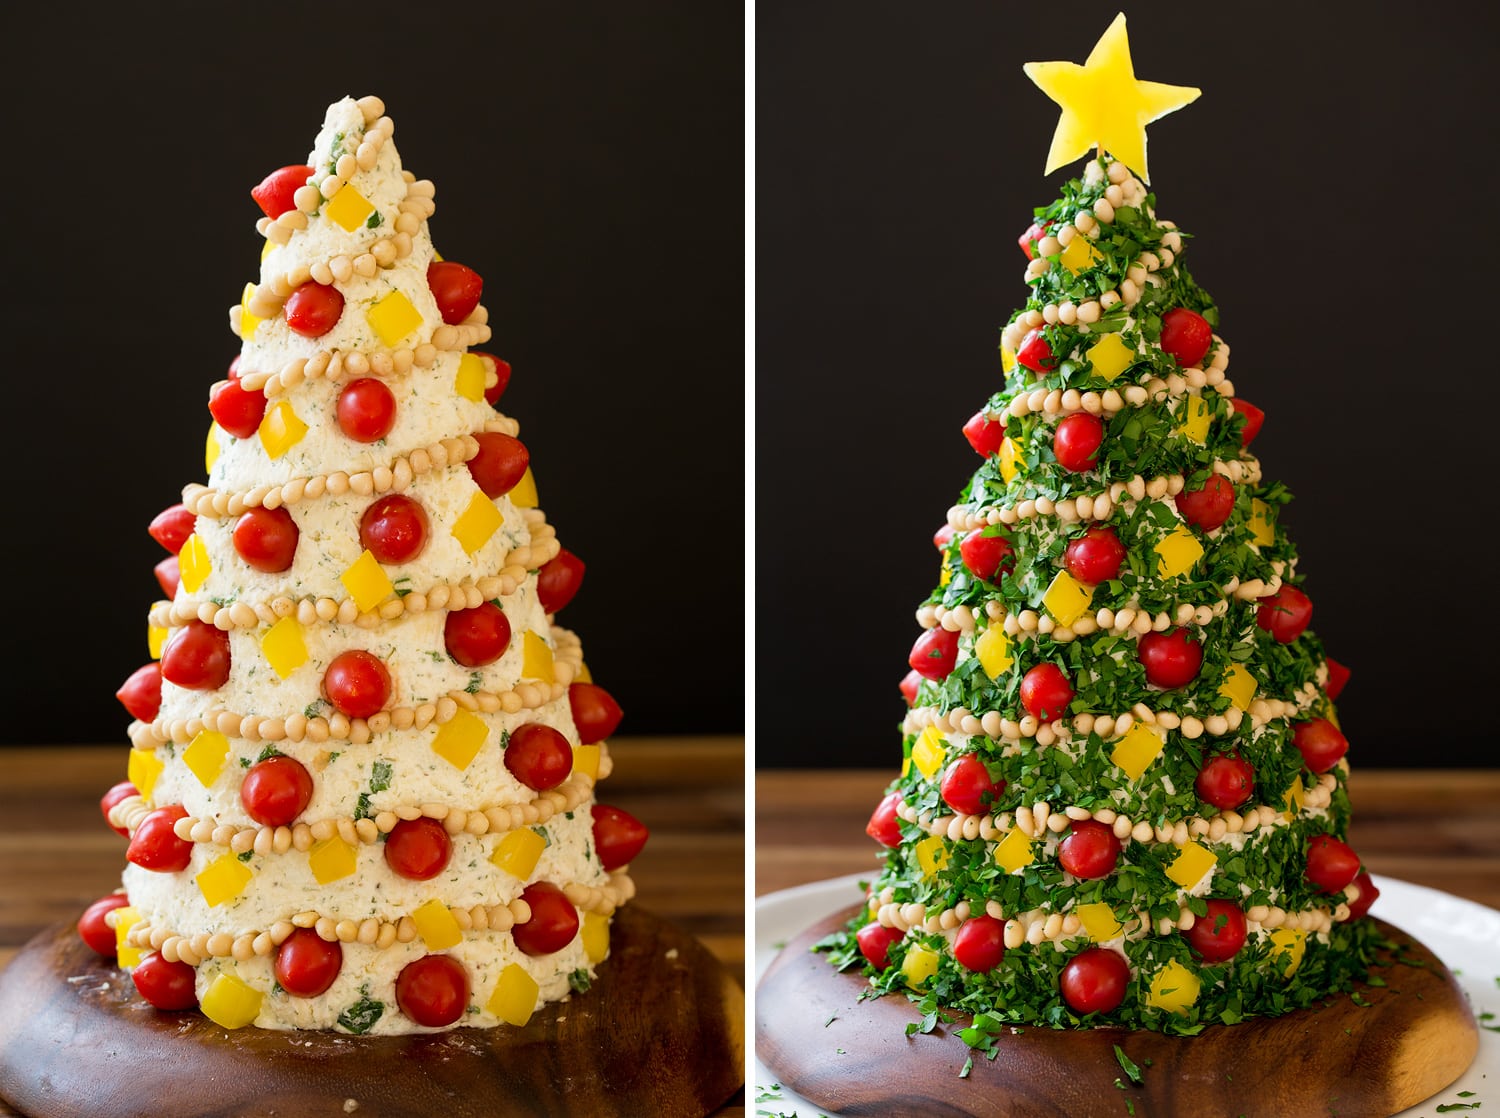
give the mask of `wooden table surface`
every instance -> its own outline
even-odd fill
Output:
[[[600,788],[600,799],[631,812],[651,828],[649,845],[632,866],[639,904],[697,938],[743,983],[745,974],[745,768],[743,739],[736,737],[618,737],[610,741],[615,771]],[[0,967],[41,928],[77,918],[90,902],[118,887],[124,860],[125,841],[104,823],[98,804],[101,794],[124,777],[129,744],[103,746],[0,747]],[[743,1089],[713,1118],[743,1118],[746,1112]],[[0,1101],[0,1118],[14,1118],[14,1112]]]

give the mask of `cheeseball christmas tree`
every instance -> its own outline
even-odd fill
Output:
[[[105,817],[129,842],[121,891],[95,904],[79,923],[84,940],[128,970],[142,998],[160,1009],[197,1009],[222,1026],[383,1033],[525,1024],[539,1005],[585,990],[609,951],[611,914],[634,893],[627,869],[647,834],[627,813],[595,802],[595,786],[611,769],[607,739],[622,715],[612,696],[589,681],[579,640],[553,617],[578,591],[584,568],[546,522],[517,422],[497,410],[510,367],[477,347],[491,339],[478,273],[435,252],[429,232],[435,188],[403,169],[382,102],[367,96],[330,105],[306,162],[278,168],[251,191],[265,240],[258,275],[229,314],[240,352],[208,394],[207,484],[191,483],[148,527],[167,552],[156,572],[167,598],[149,610],[151,659],[117,693],[131,717],[128,779],[103,797]]]
[[[1121,15],[1083,63],[1030,63],[1025,71],[1062,109],[1046,171],[1086,157],[1086,166],[1020,237],[1030,295],[1001,332],[1003,384],[962,428],[982,461],[934,538],[942,559],[938,584],[916,615],[922,630],[910,653],[902,769],[873,813],[867,831],[889,851],[851,926],[820,944],[843,966],[864,968],[876,992],[904,991],[928,1010],[951,1006],[998,1024],[1113,1025],[1181,1033],[1309,1006],[1365,976],[1378,935],[1365,915],[1377,893],[1346,839],[1348,748],[1333,705],[1349,675],[1308,627],[1313,608],[1279,515],[1291,495],[1264,474],[1252,448],[1263,413],[1237,394],[1215,304],[1184,267],[1185,235],[1157,213],[1147,174],[1144,124],[1197,98],[1198,90],[1136,80]]]

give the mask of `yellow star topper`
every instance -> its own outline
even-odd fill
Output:
[[[1027,63],[1023,68],[1028,77],[1063,109],[1049,151],[1046,174],[1087,154],[1091,146],[1107,152],[1133,170],[1148,184],[1145,125],[1196,100],[1200,89],[1136,80],[1130,55],[1125,16],[1122,11],[1101,36],[1083,65],[1061,61]]]

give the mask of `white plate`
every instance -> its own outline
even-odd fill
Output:
[[[1372,874],[1380,894],[1371,913],[1404,930],[1425,944],[1452,969],[1476,1012],[1497,1014],[1485,1023],[1500,1026],[1500,912],[1431,888]],[[873,871],[814,883],[758,897],[755,904],[755,978],[757,982],[782,945],[825,916],[857,903],[863,895],[857,883],[871,878]],[[1434,1098],[1394,1118],[1435,1118],[1436,1104],[1487,1101],[1494,1107],[1500,1080],[1500,1033],[1481,1028],[1478,1057],[1463,1077]],[[748,1088],[749,1113],[804,1118],[833,1115],[778,1084],[777,1077],[754,1056]],[[1474,1095],[1462,1100],[1459,1091],[1473,1091]]]

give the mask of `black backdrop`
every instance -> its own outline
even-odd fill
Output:
[[[736,732],[744,727],[745,13],[695,0],[640,0],[627,4],[416,4],[363,0],[354,5],[42,4],[7,17],[0,98],[6,148],[0,336],[5,342],[6,712],[0,740],[13,743],[122,741],[128,720],[112,693],[146,657],[145,612],[160,594],[150,569],[164,554],[144,529],[189,481],[202,481],[207,391],[238,349],[226,313],[256,269],[260,244],[249,189],[273,168],[305,159],[330,101],[373,93],[384,98],[405,167],[437,186],[432,231],[440,250],[483,274],[496,351],[516,370],[503,406],[522,423],[548,519],[589,568],[581,591],[560,620],[581,635],[594,675],[626,708],[621,733]]]
[[[1313,627],[1353,674],[1339,706],[1354,765],[1494,765],[1498,722],[1485,714],[1497,671],[1492,617],[1495,521],[1495,208],[1500,150],[1494,142],[1500,18],[1489,6],[1154,2],[1125,6],[1137,76],[1204,90],[1199,101],[1150,126],[1150,171],[1160,213],[1194,236],[1183,261],[1219,303],[1236,388],[1268,413],[1256,447],[1268,478],[1283,480],[1297,497],[1284,513],[1314,605]],[[1083,60],[1120,6],[1077,0],[1051,12],[1013,2],[763,1],[757,6],[755,153],[755,499],[756,765],[896,765],[903,703],[896,689],[917,627],[913,615],[938,575],[930,538],[977,462],[958,429],[999,384],[998,331],[1026,295],[1016,237],[1082,163],[1042,175],[1058,109],[1022,74],[1025,61]]]

